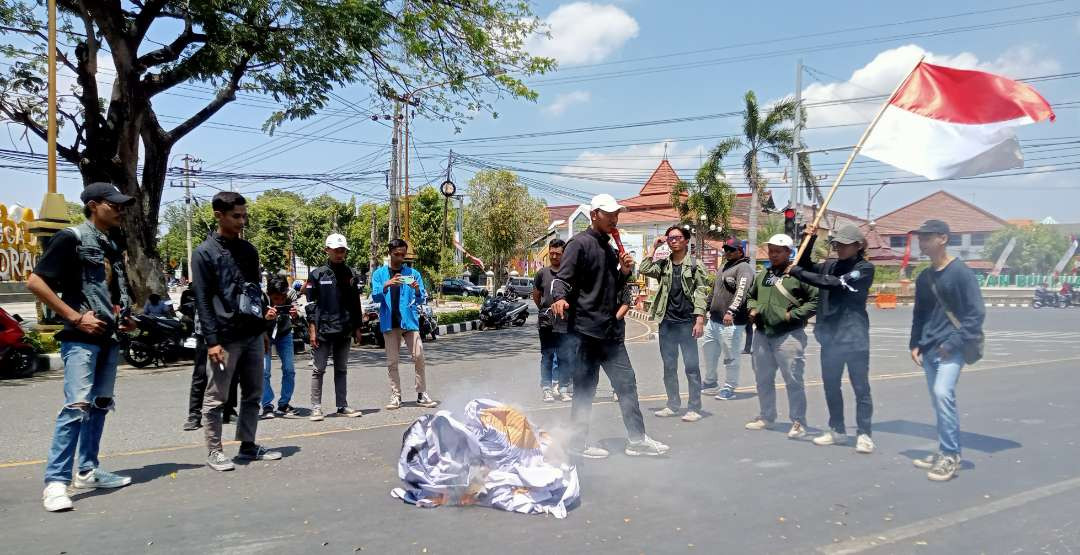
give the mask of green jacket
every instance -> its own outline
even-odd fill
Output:
[[[638,271],[639,275],[655,279],[660,282],[659,288],[653,299],[649,315],[651,319],[662,321],[666,313],[672,277],[672,265],[669,259],[662,260],[655,262],[649,257],[645,257]],[[692,296],[693,312],[694,316],[702,316],[706,314],[707,308],[707,298],[711,291],[707,278],[707,269],[691,256],[687,255],[683,262],[684,270],[681,277],[683,281],[683,291]],[[691,272],[686,272],[684,268],[690,268]]]
[[[781,276],[781,283],[788,293],[799,302],[794,304],[788,299],[773,285],[767,284],[766,281],[776,277],[771,269],[764,269],[756,275],[748,294],[748,310],[757,311],[756,323],[758,328],[768,336],[773,337],[805,327],[806,323],[816,313],[819,293],[817,288],[803,283],[793,277],[785,275]]]

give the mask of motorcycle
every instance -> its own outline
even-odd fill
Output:
[[[420,339],[424,341],[426,337],[430,337],[430,341],[436,341],[439,330],[436,317],[432,308],[426,304],[418,305],[419,329]]]
[[[0,378],[21,378],[30,376],[35,372],[37,358],[34,349],[25,340],[25,333],[21,326],[22,319],[17,315],[10,314],[0,306]]]
[[[1032,308],[1037,309],[1045,307],[1054,308],[1065,308],[1069,306],[1070,301],[1065,299],[1064,297],[1055,292],[1047,290],[1046,291],[1036,290],[1031,304]]]
[[[385,347],[385,338],[381,331],[379,316],[379,305],[370,301],[370,299],[362,299],[362,303],[363,317],[359,329],[361,333],[362,344],[367,342],[370,338],[380,348]]]
[[[131,319],[136,323],[136,332],[124,335],[121,348],[124,357],[133,367],[142,368],[154,363],[159,366],[182,359],[195,359],[196,340],[191,329],[178,319],[161,316],[150,316],[143,314],[131,314]]]
[[[512,299],[505,296],[497,296],[486,299],[482,306],[479,319],[479,329],[492,328],[497,328],[508,325],[519,327],[524,325],[528,317],[528,304],[522,300]]]

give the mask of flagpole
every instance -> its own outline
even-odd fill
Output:
[[[897,86],[887,98],[854,147],[846,162],[837,176],[834,182],[812,222],[811,229],[816,229],[827,210],[827,207],[853,162],[859,153],[863,145],[891,102],[898,92],[925,59],[925,55],[923,55],[904,78],[900,80]],[[796,264],[801,258],[810,241],[802,241],[795,258]]]

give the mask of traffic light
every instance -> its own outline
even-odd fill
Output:
[[[788,207],[784,211],[784,233],[794,240],[797,240],[799,236],[797,232],[796,223],[796,209]]]

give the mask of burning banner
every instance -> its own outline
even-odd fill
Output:
[[[545,456],[551,443],[551,437],[534,427],[520,411],[496,401],[479,399],[466,404],[464,421],[459,421],[447,410],[423,416],[413,423],[404,434],[397,472],[407,487],[391,490],[391,496],[420,507],[431,508],[446,505],[480,505],[526,514],[548,514],[564,519],[568,510],[577,504],[580,498],[580,489],[576,467],[554,464]]]

